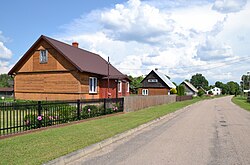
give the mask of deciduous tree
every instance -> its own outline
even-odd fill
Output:
[[[0,87],[11,87],[12,86],[13,78],[10,76],[6,74],[1,74],[0,77]]]
[[[191,85],[192,83],[196,88],[201,87],[206,90],[208,90],[208,82],[205,77],[201,74],[197,73],[197,74],[192,76],[190,81]]]

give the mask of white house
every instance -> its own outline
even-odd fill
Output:
[[[215,87],[211,89],[208,91],[212,91],[213,95],[221,95],[221,89],[217,87]]]

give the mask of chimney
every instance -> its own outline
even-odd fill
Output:
[[[79,43],[78,42],[74,42],[73,41],[72,46],[78,48]]]
[[[155,68],[155,71],[158,71],[158,68]]]

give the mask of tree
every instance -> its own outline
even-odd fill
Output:
[[[179,85],[178,87],[177,85],[177,95],[181,96],[185,95],[185,87],[183,85]]]
[[[228,87],[228,91],[229,93],[228,94],[232,95],[236,95],[240,94],[240,87],[238,83],[236,82],[231,81],[226,84]]]
[[[138,93],[138,88],[142,87],[141,86],[141,81],[142,81],[144,77],[143,76],[133,77],[130,75],[129,78],[131,80],[130,85],[130,89],[131,93],[136,94]]]
[[[242,80],[241,83],[241,87],[243,90],[247,90],[250,89],[250,75],[242,75],[241,80]]]
[[[228,94],[229,94],[229,89],[227,84],[222,84],[220,88],[221,88],[222,92],[223,95]]]
[[[10,76],[6,74],[1,74],[0,77],[0,87],[11,87],[12,86],[11,82],[13,82],[13,78]]]
[[[216,82],[215,83],[215,87],[222,88],[224,84],[222,82],[218,81]]]
[[[205,77],[201,74],[197,73],[197,74],[192,76],[190,81],[191,85],[192,83],[196,88],[201,87],[206,90],[208,90],[208,82]]]

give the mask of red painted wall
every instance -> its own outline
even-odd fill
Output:
[[[113,98],[127,96],[129,95],[129,93],[127,89],[127,82],[125,82],[121,81],[122,85],[122,91],[120,92],[118,92],[118,87],[117,80],[112,80],[114,79],[110,80],[109,81],[109,91],[108,88],[108,81],[106,80],[100,80],[100,85],[99,83],[100,91],[100,98],[108,98],[108,90],[111,95],[110,94],[109,98]]]

